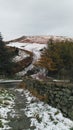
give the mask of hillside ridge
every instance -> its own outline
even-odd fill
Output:
[[[60,41],[58,42],[63,41],[69,40],[67,41],[73,41],[73,38],[66,37],[64,36],[60,36],[48,35],[34,36],[24,36],[26,35],[22,36],[18,38],[8,41],[5,42],[11,43],[9,42],[14,42],[27,43],[38,43],[42,44],[40,43],[44,44],[45,42],[45,44],[51,39],[55,42]]]

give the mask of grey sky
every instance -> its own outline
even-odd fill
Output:
[[[5,39],[9,39],[24,35],[59,35],[73,37],[73,0],[0,0],[0,33],[1,31]]]

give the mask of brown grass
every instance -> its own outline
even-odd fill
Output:
[[[41,95],[39,94],[37,90],[33,88],[31,89],[29,89],[27,85],[25,84],[27,83],[22,82],[19,86],[19,88],[28,89],[32,95],[38,98],[39,100],[47,102],[48,98],[47,94]]]

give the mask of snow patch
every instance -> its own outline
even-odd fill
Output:
[[[48,46],[46,45],[48,44],[41,44],[37,43],[39,44],[35,43],[25,43],[13,42],[14,43],[9,43],[7,46],[17,47],[18,48],[29,51],[33,52],[34,56],[34,59],[37,60],[40,58],[41,51],[40,53],[40,51]]]
[[[7,125],[9,121],[7,118],[8,114],[7,116],[8,112],[11,112],[12,107],[13,109],[14,103],[14,98],[12,94],[9,94],[7,90],[0,90],[0,122],[1,122],[3,127],[1,128],[0,129],[1,130],[6,130],[11,128]]]
[[[16,74],[19,76],[22,76],[26,74],[29,69],[30,71],[33,67],[35,62],[39,60],[37,59],[39,59],[41,55],[41,51],[48,46],[46,45],[48,44],[31,43],[26,43],[12,42],[14,43],[10,43],[6,46],[16,47],[17,48],[22,49],[21,51],[20,49],[19,56],[17,56],[12,60],[16,62],[17,62],[21,60],[26,58],[26,57],[30,56],[30,55],[24,52],[24,50],[29,51],[33,53],[33,60],[31,65],[30,65],[22,71]]]
[[[73,127],[73,121],[70,120],[70,119],[63,117],[62,113],[57,109],[52,107],[47,104],[44,103],[40,101],[36,98],[31,95],[30,92],[28,92],[27,90],[25,91],[24,92],[27,99],[27,103],[28,105],[25,110],[25,114],[28,115],[26,116],[31,118],[31,126],[35,126],[36,127],[35,130],[70,130],[71,127]]]
[[[15,57],[13,59],[14,62],[18,62],[30,56],[30,55],[21,50],[19,50],[19,54]]]

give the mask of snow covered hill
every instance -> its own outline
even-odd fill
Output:
[[[7,42],[14,42],[27,43],[40,43],[41,45],[41,43],[45,44],[46,43],[51,39],[55,42],[56,41],[64,41],[68,40],[69,41],[73,41],[73,38],[65,37],[66,36],[61,36],[47,35],[46,36],[44,35],[42,36],[23,36],[19,38],[9,41]]]
[[[38,60],[40,57],[41,51],[44,47],[45,49],[47,45],[46,44],[42,44],[32,43],[24,43],[14,42],[7,45],[9,46],[16,47],[17,48],[29,51],[33,53],[34,55],[34,60]],[[23,55],[22,53],[21,56]],[[24,55],[25,55],[25,54],[24,53]]]
[[[48,35],[50,36],[23,36],[19,38],[6,42],[10,44],[7,44],[7,46],[15,47],[19,49],[19,55],[17,56],[13,59],[15,62],[25,59],[26,57],[30,57],[30,53],[34,54],[33,55],[33,58],[31,66],[30,64],[27,68],[23,68],[26,69],[21,72],[19,72],[20,75],[24,75],[25,74],[35,66],[33,65],[40,57],[42,50],[47,47],[47,44],[50,39],[52,39],[53,42],[65,41],[69,40],[67,41],[73,41],[73,39],[71,38],[69,38],[61,36],[52,36]]]
[[[33,54],[33,59],[32,64],[27,67],[26,69],[21,72],[18,73],[21,75],[23,75],[27,73],[27,71],[32,69],[34,65],[33,64],[40,58],[41,52],[43,49],[47,47],[47,44],[41,44],[37,43],[39,44],[35,43],[22,43],[16,42],[12,42],[10,43],[6,46],[15,47],[19,49],[19,56],[16,56],[13,60],[16,62],[20,60],[22,60],[29,56],[31,56],[25,52],[25,49],[28,53],[29,52]]]

